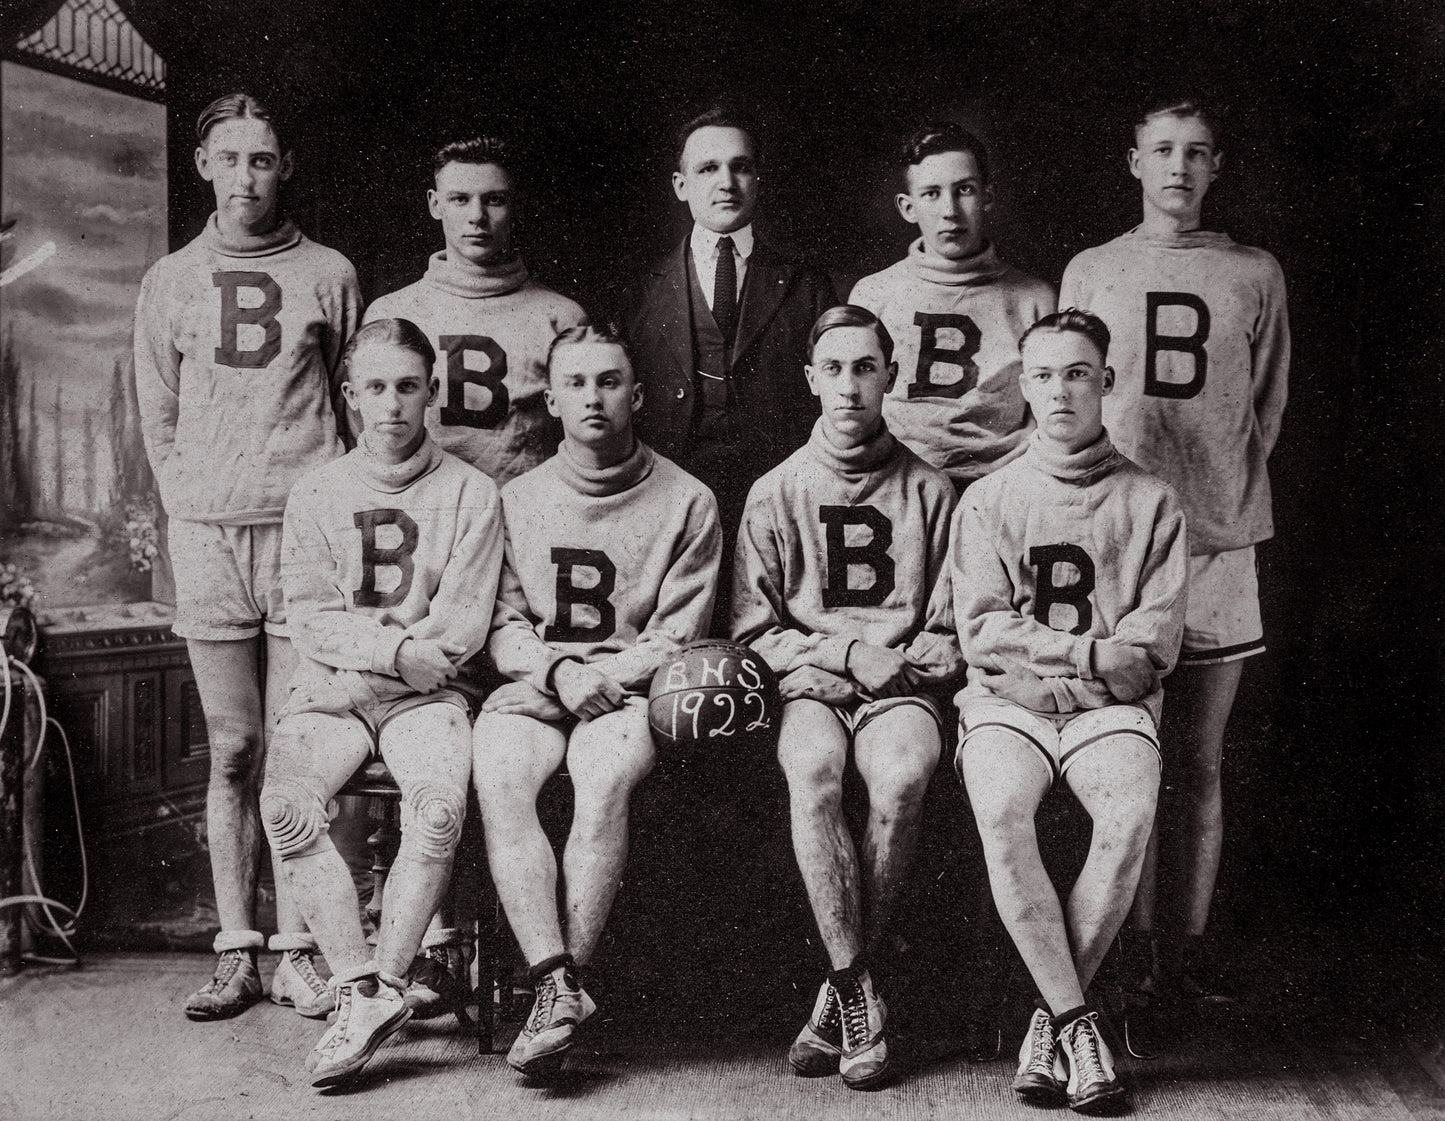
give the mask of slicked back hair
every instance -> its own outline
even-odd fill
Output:
[[[1210,105],[1198,98],[1187,97],[1161,100],[1148,107],[1133,126],[1136,145],[1141,131],[1153,118],[1166,115],[1182,119],[1192,117],[1198,117],[1209,129],[1216,154],[1223,150],[1223,135],[1219,116]]]
[[[1072,307],[1068,307],[1043,317],[1030,326],[1020,337],[1018,345],[1021,353],[1027,339],[1036,332],[1046,331],[1079,333],[1089,339],[1096,347],[1100,355],[1101,364],[1107,361],[1108,350],[1111,338],[1109,330],[1101,318],[1091,312]]]
[[[809,336],[808,353],[811,364],[816,345],[823,334],[832,329],[842,327],[863,327],[872,328],[877,338],[886,364],[891,364],[893,360],[894,340],[880,319],[869,309],[856,305],[847,304],[833,307],[822,313],[813,326]]]
[[[212,102],[200,113],[197,123],[198,142],[204,147],[210,131],[217,125],[227,120],[244,119],[254,119],[266,122],[276,137],[280,154],[284,155],[288,150],[284,135],[269,107],[250,94],[242,92],[235,92],[219,98]]]
[[[919,164],[928,156],[954,151],[973,153],[980,175],[985,186],[991,182],[991,169],[986,149],[978,136],[955,122],[934,120],[923,123],[909,136],[899,155],[899,165],[904,176],[906,188],[908,169]]]
[[[739,107],[719,102],[711,106],[681,125],[675,133],[674,148],[675,164],[678,170],[683,170],[683,156],[687,140],[695,131],[707,127],[733,128],[744,132],[750,139],[753,148],[754,162],[760,165],[761,161],[755,124],[751,116]]]
[[[601,327],[588,324],[583,324],[566,329],[555,336],[549,346],[546,361],[546,374],[550,382],[554,355],[560,349],[567,346],[591,343],[612,345],[620,348],[627,359],[629,368],[635,372],[630,348],[623,338],[608,327]]]
[[[344,378],[350,379],[352,362],[356,353],[364,347],[376,345],[391,345],[411,352],[424,359],[429,377],[436,361],[435,350],[425,333],[412,321],[400,318],[390,318],[373,321],[361,327],[349,340],[342,354],[341,362]]]

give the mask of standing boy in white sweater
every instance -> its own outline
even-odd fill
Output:
[[[1163,702],[1159,680],[1176,660],[1184,618],[1187,568],[1184,516],[1172,490],[1116,452],[1102,424],[1102,404],[1115,381],[1105,362],[1110,334],[1099,318],[1070,308],[1042,320],[1023,335],[1021,388],[1038,424],[1024,457],[968,489],[955,520],[951,548],[955,615],[968,667],[968,685],[958,695],[962,729],[956,763],[976,817],[997,908],[1043,999],[1025,1038],[1014,1088],[1024,1098],[1096,1113],[1119,1107],[1125,1094],[1084,993],[1132,902],[1152,823],[1161,779],[1156,726]],[[1044,796],[1062,779],[1093,820],[1088,858],[1066,902],[1060,899],[1042,863],[1033,818]]]
[[[175,633],[185,639],[207,726],[210,761],[206,806],[207,838],[220,928],[213,945],[219,956],[212,980],[188,998],[184,1012],[195,1021],[234,1017],[263,996],[255,956],[266,940],[256,928],[256,877],[263,844],[257,806],[267,743],[296,662],[289,637],[280,570],[283,509],[298,475],[344,452],[334,407],[341,353],[361,317],[361,296],[353,267],[340,253],[310,241],[282,211],[280,193],[293,168],[293,155],[269,109],[248,94],[234,93],[209,104],[199,117],[196,168],[215,194],[216,208],[199,237],[148,270],[136,305],[134,346],[136,386],[145,444],[168,519],[167,542],[176,580]],[[309,1017],[325,1017],[333,1004],[311,961],[315,945],[277,874],[277,933],[270,946],[283,954],[272,979],[271,998]]]
[[[885,1003],[876,993],[866,955],[876,951],[913,856],[924,795],[941,753],[941,711],[933,693],[961,670],[958,642],[948,617],[947,540],[956,495],[947,478],[895,439],[882,417],[884,397],[897,374],[890,334],[871,311],[850,304],[825,311],[812,329],[806,379],[822,408],[808,443],[752,486],[745,509],[734,571],[733,634],[756,650],[780,676],[783,711],[777,754],[789,786],[793,846],[830,967],[809,1019],[788,1053],[793,1070],[804,1076],[839,1074],[850,1088],[871,1089],[890,1077]],[[860,853],[850,838],[842,809],[842,784],[850,756],[869,793],[869,817]]]
[[[1225,732],[1245,659],[1264,651],[1254,546],[1274,534],[1266,462],[1279,434],[1287,393],[1290,341],[1283,275],[1273,255],[1202,228],[1202,205],[1222,161],[1217,121],[1195,101],[1158,105],[1139,120],[1128,162],[1143,191],[1143,221],[1138,227],[1073,259],[1063,276],[1062,302],[1090,309],[1108,323],[1115,339],[1116,391],[1106,403],[1105,420],[1121,451],[1177,489],[1189,518],[1190,602],[1165,745],[1177,770],[1182,806],[1161,820],[1179,884],[1177,912],[1156,928],[1155,883],[1157,836],[1144,872],[1134,913],[1139,945],[1126,940],[1125,968],[1148,974],[1147,941],[1158,930],[1155,982],[1193,999],[1228,999],[1205,935],[1219,862],[1223,831],[1220,776]]]
[[[597,1009],[582,984],[620,883],[627,856],[629,803],[633,790],[651,771],[657,757],[646,714],[646,692],[654,672],[684,644],[704,635],[713,607],[721,543],[716,500],[706,487],[636,438],[631,423],[643,400],[622,342],[588,326],[559,334],[548,358],[547,408],[561,420],[564,436],[556,455],[503,489],[507,529],[506,561],[489,650],[500,672],[514,680],[489,695],[474,728],[475,773],[493,882],[536,985],[534,1006],[506,1061],[529,1078],[555,1073],[579,1026]],[[562,914],[558,905],[558,866],[537,814],[537,794],[565,760],[574,790],[574,817],[562,859]]]
[[[437,391],[431,345],[416,326],[404,320],[379,320],[359,330],[343,358],[347,403],[364,421],[357,449],[299,479],[286,507],[283,576],[299,664],[268,763],[260,810],[271,848],[331,967],[338,1015],[306,1063],[318,1087],[354,1079],[381,1043],[412,1016],[401,1000],[405,975],[448,880],[464,816],[471,758],[468,702],[448,685],[458,665],[482,647],[489,629],[504,547],[500,503],[492,481],[437,446],[424,427],[425,410]],[[402,841],[388,879],[376,950],[368,952],[351,876],[328,836],[328,802],[373,751],[381,754],[402,792]]]
[[[994,196],[986,151],[977,136],[953,122],[929,122],[912,133],[901,155],[903,190],[895,197],[899,213],[920,232],[904,259],[857,282],[848,301],[877,313],[895,341],[899,375],[883,405],[890,430],[914,452],[949,475],[959,490],[1022,453],[1033,424],[1018,388],[1016,340],[1029,325],[1057,308],[1051,286],[1001,261],[986,227]]]
[[[430,215],[439,222],[445,247],[430,256],[426,273],[419,281],[377,299],[368,309],[364,321],[401,316],[417,324],[426,333],[438,355],[435,373],[443,387],[428,413],[428,427],[440,446],[488,475],[499,487],[541,463],[556,450],[557,425],[544,406],[547,350],[558,333],[587,322],[582,307],[532,279],[514,241],[522,201],[512,159],[503,141],[493,137],[479,137],[447,143],[433,156],[434,181],[426,196]]]

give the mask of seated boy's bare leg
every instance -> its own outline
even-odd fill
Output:
[[[385,724],[380,733],[381,752],[402,794],[400,847],[388,878],[376,955],[380,970],[403,977],[410,968],[428,924],[448,886],[465,813],[468,780],[472,763],[471,728],[466,713],[457,705],[440,701],[404,711]]]
[[[871,954],[877,947],[892,916],[897,896],[912,864],[927,786],[938,764],[941,747],[937,722],[927,710],[909,703],[888,710],[859,730],[854,739],[854,759],[869,794],[869,814],[863,843],[864,909],[866,920],[864,944]]]
[[[1052,783],[1033,748],[1009,732],[987,730],[973,734],[960,751],[964,782],[980,834],[994,899],[1002,920],[1048,1007],[1056,1015],[1081,1006],[1084,1001],[1057,893],[1042,863],[1035,825],[1037,808]]]
[[[1080,755],[1064,777],[1093,821],[1089,855],[1069,897],[1067,908],[1068,927],[1081,988],[1087,988],[1128,912],[1135,893],[1147,843],[1153,824],[1160,780],[1159,757],[1152,747],[1135,736],[1118,736],[1098,742]]]
[[[860,863],[842,812],[842,782],[848,754],[848,737],[842,724],[828,706],[810,699],[795,699],[784,705],[778,744],[779,761],[788,784],[793,847],[819,932],[832,969],[843,969],[853,964],[863,949]]]
[[[371,746],[370,734],[360,721],[348,715],[309,713],[286,717],[279,725],[272,744],[261,801],[261,813],[271,847],[295,901],[335,975],[356,970],[369,960],[354,885],[344,862],[328,836],[327,803],[367,756]]]
[[[655,765],[656,751],[647,722],[645,701],[632,698],[619,709],[576,726],[570,736],[566,759],[574,788],[574,816],[563,857],[564,894],[567,918],[566,948],[578,965],[589,963],[599,941],[620,884],[627,855],[630,800],[633,792]]]
[[[482,817],[489,868],[499,898],[525,959],[533,965],[566,952],[557,905],[557,868],[555,856],[538,818],[537,799],[543,784],[561,765],[566,753],[566,733],[558,726],[525,716],[483,712],[472,729],[473,766]]]

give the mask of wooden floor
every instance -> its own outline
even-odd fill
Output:
[[[955,1054],[924,1058],[926,1048],[900,1039],[895,1049],[907,1066],[897,1083],[876,1093],[850,1093],[837,1078],[806,1080],[790,1076],[782,1053],[787,1040],[650,1038],[637,1025],[603,1021],[591,1029],[559,1082],[542,1088],[523,1083],[497,1055],[477,1055],[474,1037],[459,1033],[451,1018],[413,1025],[374,1059],[361,1083],[343,1092],[319,1093],[308,1086],[302,1062],[324,1026],[265,1003],[230,1021],[194,1025],[181,1015],[181,1002],[210,968],[209,957],[181,954],[90,956],[81,970],[35,968],[0,982],[0,1117],[16,1120],[103,1121],[258,1118],[432,1119],[754,1119],[778,1121],[829,1119],[1038,1118],[1041,1111],[1018,1103],[1009,1090],[1010,1060],[972,1063]],[[1445,1118],[1445,1051],[1437,1037],[1363,1024],[1322,1029],[1318,1020],[1281,1021],[1254,1015],[1210,1036],[1198,1035],[1166,1058],[1129,1064],[1136,1115],[1161,1118],[1348,1119],[1367,1121]]]

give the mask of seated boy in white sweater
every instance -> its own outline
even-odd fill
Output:
[[[449,877],[465,811],[471,757],[468,700],[448,685],[459,664],[482,648],[489,630],[503,553],[502,515],[496,487],[486,476],[436,446],[424,427],[425,410],[437,391],[433,347],[409,320],[373,321],[353,336],[343,357],[346,400],[364,423],[357,448],[298,479],[286,506],[283,534],[282,574],[298,665],[268,758],[260,810],[270,845],[331,968],[338,1015],[307,1060],[316,1087],[351,1081],[385,1040],[411,1017],[401,998],[407,972]],[[402,793],[402,841],[389,876],[376,949],[367,947],[352,879],[328,836],[328,804],[349,776],[374,752],[382,755]]]
[[[580,971],[592,961],[626,862],[630,795],[653,768],[656,753],[646,715],[646,693],[654,672],[683,645],[703,636],[712,612],[721,546],[717,504],[708,488],[636,438],[631,421],[643,398],[623,342],[593,327],[574,327],[556,336],[548,355],[547,409],[562,421],[563,441],[556,455],[502,488],[507,531],[506,557],[489,651],[501,673],[513,680],[488,696],[474,730],[474,764],[492,879],[536,986],[535,1004],[506,1061],[528,1078],[553,1074],[595,1005],[581,985]],[[557,863],[537,815],[537,794],[565,760],[574,789],[574,815],[562,862],[564,921],[558,907]]]
[[[1154,815],[1161,773],[1156,727],[1163,701],[1159,681],[1178,657],[1184,619],[1188,557],[1182,508],[1172,489],[1116,452],[1102,423],[1102,400],[1113,388],[1113,371],[1104,365],[1110,336],[1103,322],[1089,313],[1068,308],[1035,323],[1021,338],[1021,388],[1038,424],[1025,455],[968,489],[955,520],[951,544],[954,610],[968,668],[968,685],[957,695],[962,727],[956,765],[974,810],[997,907],[1047,1007],[1034,1011],[1013,1088],[1031,1102],[1067,1103],[1081,1113],[1119,1108],[1126,1093],[1083,995],[1131,905]],[[1094,820],[1088,857],[1066,904],[1058,897],[1041,860],[1033,819],[1042,798],[1062,779]]]
[[[946,580],[948,527],[957,498],[948,478],[895,439],[882,418],[884,398],[896,375],[892,339],[875,314],[860,306],[844,305],[825,312],[812,328],[806,377],[823,410],[806,445],[752,486],[739,535],[733,585],[733,633],[760,653],[780,676],[784,706],[777,753],[788,784],[794,849],[830,966],[810,1018],[789,1051],[793,1069],[804,1076],[839,1074],[851,1089],[880,1085],[891,1073],[885,1034],[886,1008],[875,991],[864,955],[876,950],[913,855],[924,794],[941,754],[941,711],[930,693],[961,670]],[[855,848],[842,813],[842,784],[850,752],[869,796],[869,818],[861,849]]]

